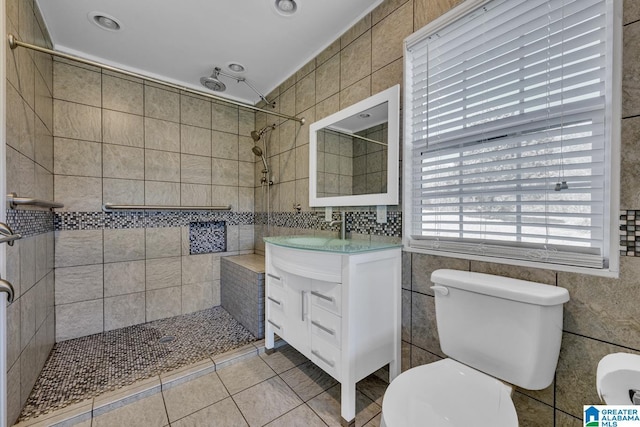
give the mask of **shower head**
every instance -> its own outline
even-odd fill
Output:
[[[263,173],[268,173],[269,171],[268,165],[265,157],[262,150],[257,146],[252,147],[252,152],[257,156],[261,158],[263,163],[264,167]]]
[[[222,92],[226,90],[226,86],[223,82],[219,80],[220,68],[216,67],[210,77],[201,77],[200,82],[202,85],[213,91]]]
[[[260,139],[264,134],[270,130],[274,130],[276,128],[276,124],[271,124],[273,125],[268,125],[258,131],[255,130],[251,131],[251,135],[252,139],[256,142],[260,140]]]

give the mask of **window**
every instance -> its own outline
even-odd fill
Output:
[[[583,268],[608,271],[617,269],[617,227],[619,140],[619,66],[614,67],[615,39],[620,39],[614,0],[470,0],[405,40],[405,160],[404,237],[408,249],[469,258],[477,257],[513,263],[528,263],[562,269]]]

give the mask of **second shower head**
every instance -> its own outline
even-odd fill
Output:
[[[258,131],[256,130],[251,131],[251,135],[252,139],[256,142],[260,140],[263,135],[270,130],[274,130],[276,128],[276,124],[271,124],[273,125],[268,125]]]

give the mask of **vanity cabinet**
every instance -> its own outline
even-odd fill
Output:
[[[266,270],[265,329],[266,349],[273,349],[275,333],[330,375],[341,383],[341,413],[344,423],[355,419],[355,386],[357,382],[385,365],[390,364],[390,381],[400,373],[401,285],[401,249],[395,245],[360,245],[332,247],[328,250],[294,248],[271,243],[279,238],[266,238]]]

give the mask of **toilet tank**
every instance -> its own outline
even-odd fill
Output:
[[[451,358],[507,382],[527,389],[536,390],[545,388],[551,384],[557,364],[561,343],[563,319],[563,304],[569,300],[568,290],[560,287],[480,273],[445,269],[433,271],[431,278],[434,285],[437,327],[442,351]]]

